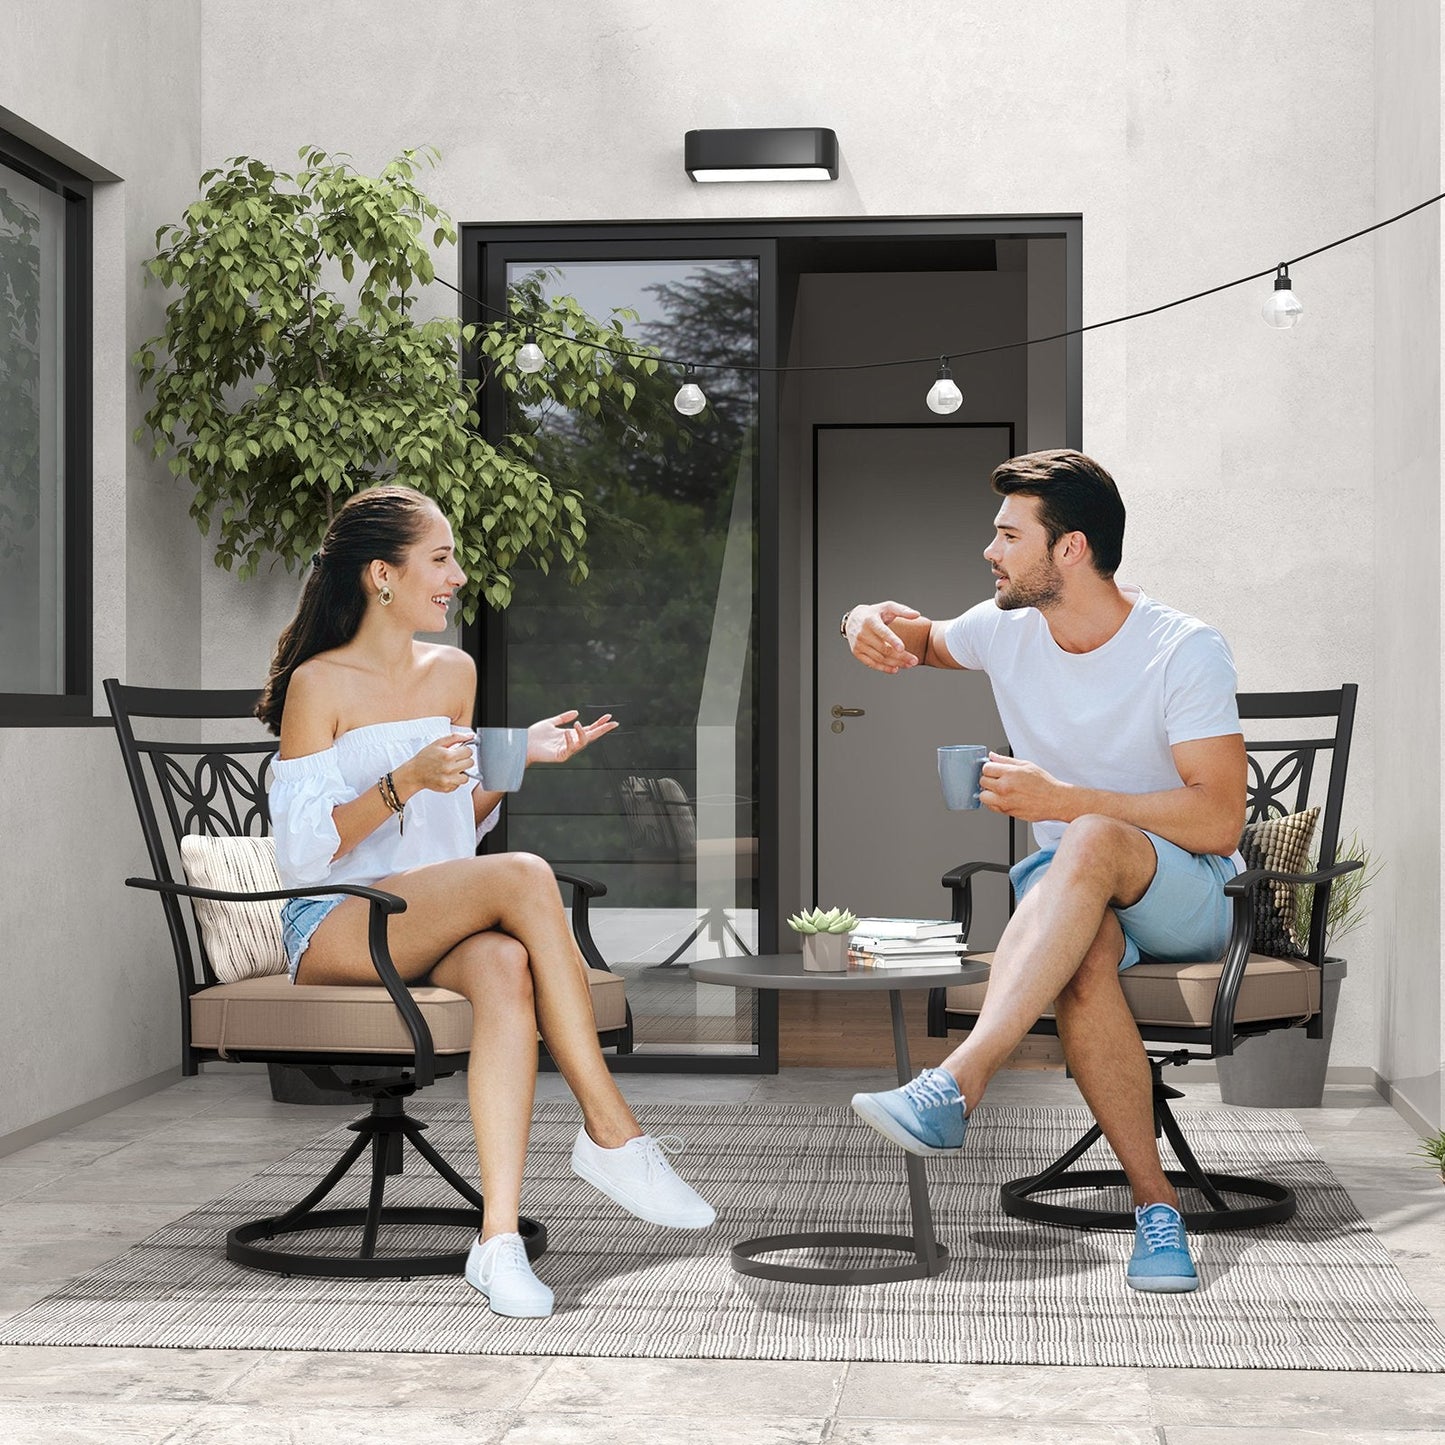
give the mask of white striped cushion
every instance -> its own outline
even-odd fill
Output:
[[[196,898],[194,904],[205,950],[218,981],[226,983],[287,972],[278,901],[231,902]],[[181,863],[190,885],[220,890],[253,892],[279,889],[281,885],[276,866],[274,840],[270,837],[212,837],[189,835],[180,840]]]

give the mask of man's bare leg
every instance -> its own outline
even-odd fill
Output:
[[[970,1035],[940,1066],[953,1075],[970,1111],[980,1102],[992,1077],[1039,1017],[1057,998],[1070,1019],[1061,1023],[1067,1056],[1084,1095],[1127,1173],[1139,1202],[1175,1202],[1174,1192],[1163,1175],[1154,1138],[1151,1088],[1140,1039],[1119,987],[1116,970],[1123,951],[1122,931],[1111,907],[1129,907],[1144,895],[1158,866],[1152,843],[1138,828],[1092,814],[1070,824],[1044,877],[1023,899],[999,942],[984,1006]]]
[[[1106,914],[1096,943],[1055,1002],[1055,1014],[1063,1049],[1075,1082],[1129,1179],[1136,1205],[1163,1203],[1179,1208],[1177,1193],[1164,1174],[1153,1126],[1152,1079],[1139,1032],[1124,998],[1117,967],[1123,948],[1123,932],[1112,910]]]
[[[989,1082],[1039,1017],[1078,971],[1095,942],[1109,906],[1129,906],[1141,898],[1155,875],[1156,859],[1152,845],[1141,830],[1092,814],[1071,822],[1045,875],[1023,898],[1005,929],[995,953],[987,996],[978,1020],[967,1039],[940,1065],[953,1074],[970,1107],[980,1101]]]

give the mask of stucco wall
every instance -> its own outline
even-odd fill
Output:
[[[992,5],[762,3],[654,10],[616,3],[543,11],[515,5],[431,4],[427,29],[397,35],[380,3],[206,3],[203,140],[207,163],[244,151],[282,161],[308,140],[377,165],[402,144],[436,143],[444,156],[429,188],[457,219],[510,221],[632,217],[1080,213],[1084,216],[1084,315],[1086,323],[1145,307],[1272,264],[1373,220],[1373,8],[1362,0],[1336,6],[1325,28],[1302,0],[1264,11],[1245,0],[1200,7],[1151,3]],[[1349,815],[1367,833],[1373,769],[1373,264],[1367,241],[1300,268],[1307,321],[1292,333],[1272,332],[1258,317],[1268,280],[1085,338],[1084,441],[1117,475],[1130,505],[1129,575],[1152,593],[1217,622],[1235,646],[1243,687],[1364,685]],[[690,126],[828,124],[840,135],[841,177],[833,185],[693,186],[681,172],[681,137]],[[212,570],[203,577],[207,682],[234,683],[255,677],[296,592],[294,578],[242,599],[233,580]],[[1350,938],[1352,969],[1332,1055],[1337,1065],[1374,1065],[1373,930]]]
[[[97,510],[99,672],[123,666],[130,678],[237,685],[258,679],[298,585],[284,573],[243,585],[214,568],[185,515],[184,496],[125,440],[136,409],[122,358],[155,324],[159,300],[135,279],[155,227],[180,211],[202,167],[245,151],[286,166],[307,141],[377,166],[402,146],[436,143],[445,155],[428,188],[458,221],[1079,212],[1084,218],[1084,321],[1095,322],[1259,269],[1376,219],[1386,197],[1438,189],[1424,172],[1391,172],[1375,146],[1376,113],[1407,129],[1421,120],[1402,100],[1377,100],[1376,7],[1368,0],[1338,0],[1325,26],[1306,0],[1219,0],[1207,6],[1137,0],[867,4],[860,0],[736,0],[726,6],[432,1],[399,11],[389,0],[202,0],[202,4],[18,0],[19,21],[0,53],[0,101],[25,122],[120,178],[95,267],[110,341],[98,339]],[[1438,793],[1439,743],[1421,742],[1413,776],[1376,765],[1380,719],[1407,692],[1403,659],[1388,698],[1376,681],[1377,653],[1433,651],[1439,694],[1438,630],[1425,635],[1375,585],[1397,550],[1387,537],[1375,548],[1377,244],[1367,239],[1298,268],[1304,324],[1281,335],[1259,321],[1266,280],[1084,340],[1084,443],[1118,475],[1130,505],[1130,576],[1157,595],[1215,620],[1233,642],[1245,687],[1363,684],[1349,822],[1384,838],[1416,807],[1423,776]],[[47,845],[82,849],[84,872],[114,894],[131,819],[105,733],[0,733],[0,752],[27,811],[56,817]],[[840,135],[843,174],[833,185],[693,186],[681,172],[682,133],[693,126],[828,124]],[[1376,1069],[1399,1057],[1377,1023],[1382,925],[1410,938],[1415,982],[1438,982],[1439,891],[1392,894],[1391,917],[1354,936],[1334,1063]],[[84,1070],[57,1062],[35,1099],[0,1104],[0,1133],[169,1060],[166,1032],[125,1044],[96,1035]],[[56,957],[84,994],[104,929],[74,917],[22,935],[27,958]],[[1439,487],[1438,390],[1408,427],[1435,425],[1413,487]],[[0,844],[23,877],[45,876],[34,833]],[[132,922],[110,949],[139,970],[151,932]],[[1423,122],[1439,142],[1438,49],[1410,61],[1438,89]],[[114,812],[113,838],[94,834],[96,789]],[[1438,239],[1407,253],[1438,281]],[[1437,330],[1410,334],[1439,366]],[[1438,823],[1424,871],[1438,872]]]
[[[1372,684],[1377,625],[1374,601],[1373,266],[1368,239],[1306,262],[1292,272],[1306,312],[1295,330],[1273,331],[1258,313],[1272,286],[1267,278],[1128,325],[1119,437],[1118,476],[1130,506],[1129,572],[1148,591],[1216,623],[1233,645],[1243,690],[1328,687],[1355,680],[1361,689],[1344,824],[1374,837],[1376,690]],[[1260,270],[1374,221],[1372,11],[1369,5],[1331,5],[1328,27],[1311,5],[1130,5],[1126,70],[1129,142],[1124,310],[1135,311]],[[1374,977],[1379,918],[1340,943],[1349,963],[1331,1058],[1332,1067],[1377,1066]],[[1085,446],[1099,446],[1085,389]],[[1101,314],[1085,299],[1086,323]]]
[[[1378,775],[1374,835],[1386,868],[1377,886],[1378,1069],[1411,1109],[1438,1128],[1445,1114],[1442,1086],[1441,857],[1441,340],[1440,213],[1435,206],[1381,232],[1375,244],[1376,299],[1375,438],[1378,527],[1373,558],[1379,627],[1375,669]],[[1433,0],[1380,1],[1376,21],[1376,209],[1381,216],[1394,214],[1441,190],[1441,19]]]
[[[164,303],[157,289],[143,287],[139,264],[153,249],[155,229],[185,206],[199,172],[200,14],[188,0],[38,0],[6,7],[0,66],[0,125],[94,180],[94,674],[100,711],[99,679],[110,674],[194,686],[198,678],[201,557],[181,493],[164,468],[147,460],[128,440],[142,408],[125,359],[142,340],[160,330]],[[122,886],[127,873],[144,871],[142,844],[112,731],[98,728],[0,728],[0,776],[5,777],[7,827],[0,831],[0,872],[5,880],[0,952],[0,1049],[11,1062],[12,1081],[0,1099],[0,1137],[176,1066],[179,1025],[171,955],[156,900]]]

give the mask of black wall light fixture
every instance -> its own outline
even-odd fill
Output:
[[[835,131],[824,128],[797,128],[689,130],[685,136],[685,170],[694,182],[794,180],[836,180],[838,173],[838,146]]]

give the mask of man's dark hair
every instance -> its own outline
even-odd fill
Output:
[[[999,465],[992,474],[991,485],[1001,495],[1020,494],[1040,498],[1039,518],[1045,527],[1050,551],[1065,534],[1076,531],[1083,533],[1089,542],[1094,569],[1102,578],[1111,578],[1121,562],[1126,510],[1111,475],[1093,459],[1074,449],[1058,449],[1030,453],[1012,458]]]

